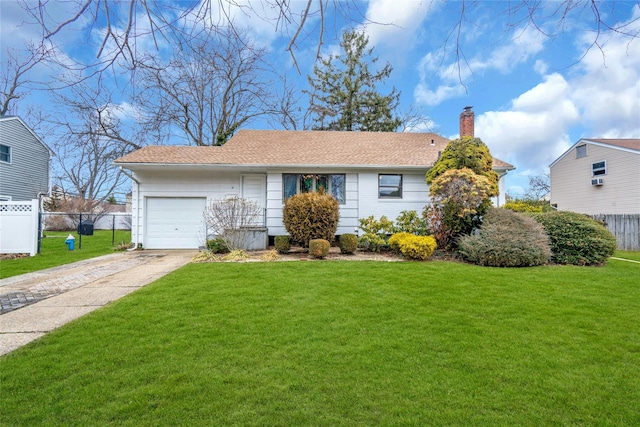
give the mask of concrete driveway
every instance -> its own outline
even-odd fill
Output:
[[[198,253],[194,250],[180,250],[162,251],[147,250],[116,253],[23,275],[0,280],[0,355],[6,354],[42,336],[48,332],[128,294],[148,284],[186,264]]]

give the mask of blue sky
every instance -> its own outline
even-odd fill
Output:
[[[528,176],[543,174],[551,162],[581,138],[640,138],[640,40],[605,30],[597,36],[589,1],[572,10],[563,22],[554,17],[545,18],[560,2],[546,2],[536,22],[540,28],[533,28],[522,10],[505,15],[506,2],[465,2],[466,14],[458,35],[457,26],[462,2],[371,0],[357,2],[360,14],[351,9],[352,19],[348,20],[332,9],[325,19],[322,53],[336,52],[342,30],[355,27],[365,31],[381,63],[389,62],[394,69],[388,82],[402,93],[402,110],[413,106],[429,118],[423,127],[449,138],[458,137],[460,112],[467,104],[474,107],[476,122],[475,134],[489,146],[493,155],[517,167],[506,177],[509,194],[518,195],[528,186]],[[317,46],[319,21],[317,15],[309,19],[294,52],[301,71],[299,75],[286,48],[296,26],[274,28],[275,13],[260,2],[242,0],[235,3],[253,5],[254,11],[236,9],[229,11],[238,25],[247,27],[259,43],[269,49],[271,58],[281,65],[281,72],[302,89],[307,89],[306,77],[311,71]],[[104,30],[102,21],[92,24],[91,19],[83,19],[55,37],[59,56],[83,60],[94,59]],[[21,49],[24,42],[41,34],[13,1],[3,0],[0,4],[0,38],[2,46],[2,69],[6,67],[6,48]],[[639,37],[640,32],[640,5],[635,1],[599,2],[605,21],[626,25],[624,30]],[[75,3],[51,0],[47,6],[51,22],[61,22],[73,15]],[[31,106],[47,108],[47,92],[32,91],[21,102],[18,114]],[[33,71],[33,80],[47,81],[57,71],[42,67]],[[291,4],[293,11],[300,10],[307,2],[293,0]],[[268,128],[265,123],[253,122],[251,128]],[[455,41],[459,38],[460,55],[456,60]],[[128,105],[125,92],[121,100],[123,106]],[[339,3],[344,11],[351,3]],[[591,45],[597,37],[598,46]]]

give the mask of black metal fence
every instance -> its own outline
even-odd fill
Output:
[[[111,230],[111,244],[115,246],[115,238],[116,230],[131,230],[131,213],[103,213],[99,214],[89,213],[72,213],[50,212],[42,212],[39,214],[38,235],[38,253],[41,253],[41,245],[43,237],[47,231],[63,231],[77,234],[77,248],[82,249],[82,236],[93,235],[94,230]]]

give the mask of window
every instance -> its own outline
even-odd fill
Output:
[[[346,200],[346,191],[345,186],[346,180],[344,174],[328,174],[324,175],[316,174],[283,174],[283,201],[294,195],[309,192],[316,192],[323,188],[326,193],[337,199],[340,204],[345,204]]]
[[[8,163],[11,163],[11,147],[1,144],[0,145],[0,161]]]
[[[587,156],[587,146],[585,145],[581,145],[576,147],[576,157],[577,159],[582,158]]]
[[[402,199],[402,175],[393,175],[379,174],[379,199]]]
[[[592,163],[592,176],[606,175],[607,171],[606,170],[606,161],[600,161],[598,162]]]

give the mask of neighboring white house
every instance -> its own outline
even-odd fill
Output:
[[[283,202],[289,196],[323,187],[340,202],[340,219],[337,234],[353,233],[359,224],[359,219],[373,215],[377,218],[383,215],[394,220],[403,209],[421,211],[429,201],[429,189],[425,181],[425,173],[435,162],[448,143],[447,139],[432,133],[408,133],[240,130],[223,146],[204,147],[148,146],[116,160],[115,164],[130,170],[133,182],[132,199],[132,242],[150,249],[195,248],[204,243],[203,211],[208,201],[236,196],[255,200],[265,211],[264,227],[269,236],[287,234],[282,219]],[[514,167],[494,158],[494,169],[502,176]]]
[[[0,116],[0,201],[23,201],[37,199],[39,194],[48,194],[51,187],[51,159],[54,153],[18,116]]]
[[[590,215],[603,214],[640,214],[640,139],[581,139],[550,165],[551,204],[556,206],[558,210],[578,212]]]

